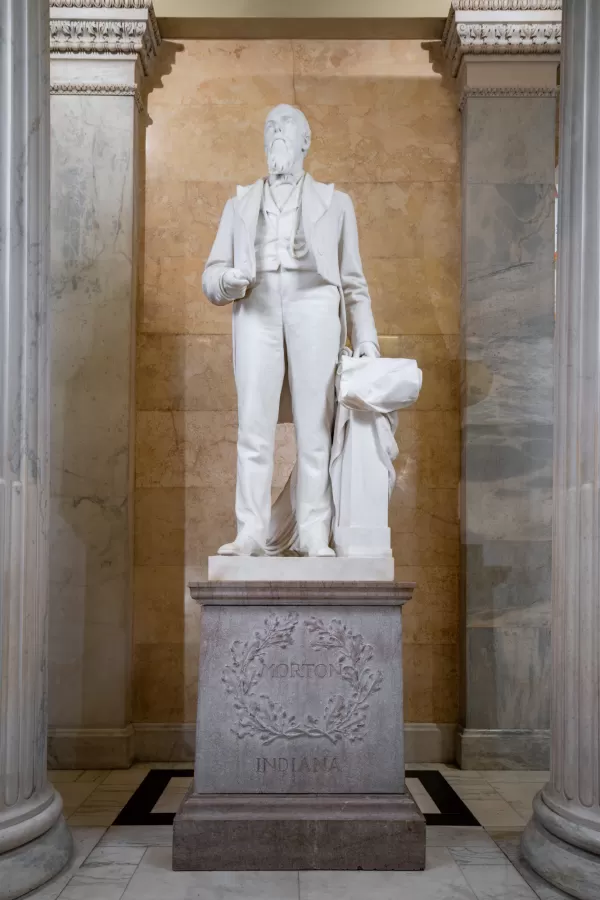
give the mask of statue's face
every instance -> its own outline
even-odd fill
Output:
[[[265,150],[267,157],[269,174],[287,174],[302,169],[303,160],[308,148],[306,120],[301,112],[293,107],[283,104],[274,108],[269,114],[266,121],[264,134]]]

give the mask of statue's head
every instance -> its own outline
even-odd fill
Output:
[[[311,132],[307,119],[299,109],[286,104],[280,104],[270,111],[266,120],[264,134],[265,150],[267,157],[269,174],[281,174],[296,173],[302,171],[304,158],[308,151],[311,140]]]

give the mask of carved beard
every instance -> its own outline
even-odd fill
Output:
[[[273,175],[288,174],[291,172],[294,164],[294,156],[293,149],[284,138],[275,138],[272,142],[268,150],[267,157],[269,174]]]

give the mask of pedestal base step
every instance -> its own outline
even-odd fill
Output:
[[[239,557],[217,556],[209,557],[208,566],[208,582],[237,582],[241,581],[278,582],[300,581],[313,582],[394,582],[394,558],[390,556],[362,558],[348,557]]]
[[[175,817],[173,839],[173,870],[204,870],[212,871],[331,870],[422,870],[425,866],[425,819],[408,792],[401,794],[367,795],[360,794],[302,795],[197,794],[189,792]]]

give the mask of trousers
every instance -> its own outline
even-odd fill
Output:
[[[335,406],[334,382],[341,338],[340,295],[337,286],[325,282],[315,271],[282,268],[273,272],[258,272],[256,283],[243,299],[235,302],[233,313],[234,370],[238,401],[238,421],[236,511],[238,534],[249,535],[264,546],[271,514],[271,493],[275,436],[281,392],[287,364],[297,448],[297,479],[296,512],[301,545],[315,535],[328,541],[332,515],[332,502],[329,467]]]

